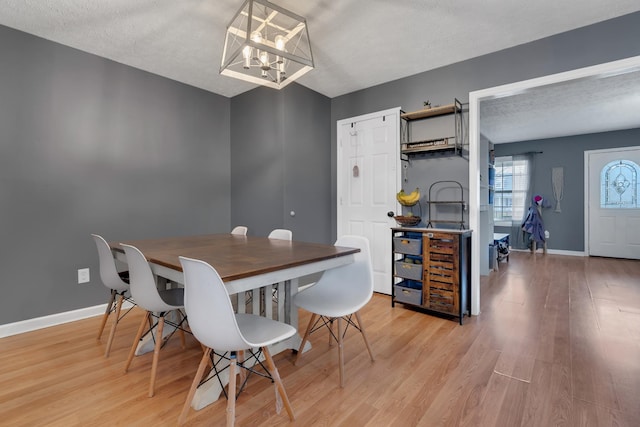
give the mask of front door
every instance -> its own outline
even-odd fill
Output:
[[[391,238],[390,227],[395,226],[394,220],[386,215],[390,211],[399,211],[395,196],[400,183],[399,152],[399,108],[338,121],[337,126],[338,135],[337,166],[337,207],[337,235],[351,234],[363,236],[369,238],[374,274],[374,291],[391,295]]]
[[[587,246],[589,255],[621,258],[640,259],[640,147],[625,148],[589,151],[585,152],[586,179],[588,200],[588,239]]]

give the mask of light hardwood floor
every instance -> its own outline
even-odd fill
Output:
[[[519,253],[512,253],[510,261],[482,281],[481,316],[465,318],[465,325],[403,308],[400,303],[392,310],[388,296],[376,295],[361,313],[377,360],[371,364],[360,336],[351,329],[345,341],[346,388],[338,387],[337,354],[335,346],[329,348],[325,330],[311,335],[312,350],[302,355],[296,367],[291,364],[291,352],[280,353],[275,359],[297,417],[291,424],[285,412],[276,415],[273,385],[263,378],[253,378],[237,402],[237,426],[303,426],[640,426],[640,261]],[[30,426],[175,425],[202,352],[194,338],[187,339],[187,350],[182,350],[177,336],[162,350],[154,398],[147,398],[151,354],[136,357],[128,374],[123,373],[124,363],[141,314],[135,312],[122,322],[108,360],[103,357],[107,333],[97,342],[98,317],[0,340],[0,426]],[[226,403],[222,400],[199,411],[190,410],[186,425],[199,426],[224,425]],[[301,330],[309,316],[301,313]]]

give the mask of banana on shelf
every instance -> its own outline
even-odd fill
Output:
[[[397,193],[396,197],[399,203],[404,206],[413,206],[419,202],[420,198],[420,192],[419,188],[417,188],[410,193],[406,193],[403,189]]]

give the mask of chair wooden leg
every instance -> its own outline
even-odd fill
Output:
[[[340,387],[344,387],[344,364],[343,341],[343,328],[342,326],[343,320],[340,316],[337,320],[337,329],[338,345],[339,365]]]
[[[117,326],[119,322],[121,311],[122,303],[123,305],[124,296],[118,293],[117,297],[117,301],[116,305],[115,316],[111,328],[105,352],[105,357],[108,357],[110,352],[111,347],[115,334]]]
[[[104,314],[102,318],[100,326],[96,340],[100,340],[102,334],[106,324],[108,318],[113,308],[114,303],[116,295],[117,294],[115,290],[111,290],[111,295]]]
[[[159,317],[156,333],[155,345],[152,364],[151,376],[149,390],[149,397],[153,397],[155,392],[155,383],[160,351],[162,346],[163,340],[163,332],[165,320],[164,315],[167,313],[161,313]]]
[[[314,313],[313,313],[307,327],[304,335],[302,339],[301,344],[293,360],[293,365],[295,365],[298,359],[298,358],[303,351],[305,345],[307,341],[313,325],[318,315]]]
[[[206,347],[203,356],[198,367],[190,389],[189,390],[186,400],[181,413],[178,419],[178,424],[181,425],[185,422],[190,407],[197,388],[203,376],[205,368],[209,365],[211,350],[213,349]]]
[[[208,348],[204,344],[200,343],[199,343],[203,352],[206,352]],[[209,367],[213,368],[213,363],[210,358],[208,361],[208,363]]]
[[[291,421],[295,421],[295,416],[283,384],[271,355],[267,346],[261,348],[264,355],[271,375],[273,379],[276,384],[278,391],[282,399],[283,403]]]
[[[136,349],[144,331],[146,324],[149,320],[150,314],[148,311],[143,317],[135,337],[131,348],[128,357],[125,367],[124,372],[127,372],[134,357]]]
[[[226,415],[226,427],[233,427],[235,422],[235,416],[236,382],[236,360],[235,356],[232,356],[230,361],[229,370],[229,379],[227,395],[228,398],[227,402]]]
[[[238,371],[238,375],[240,380],[240,384],[243,384],[247,376],[246,371],[245,369],[239,368]],[[237,353],[237,359],[238,363],[243,364],[245,360],[245,355],[244,350],[239,350]]]
[[[365,343],[367,349],[369,353],[371,360],[371,361],[375,361],[375,359],[371,348],[363,326],[359,312],[356,312],[355,315],[358,322],[358,325]]]

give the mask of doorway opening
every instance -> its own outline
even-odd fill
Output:
[[[624,73],[640,71],[640,56],[638,56],[570,71],[472,92],[469,95],[469,136],[470,140],[469,153],[469,186],[470,190],[469,223],[476,236],[478,235],[482,226],[480,222],[480,142],[480,105],[483,101],[512,96],[546,86],[560,84],[585,79],[597,79]],[[476,316],[480,311],[480,255],[481,249],[479,239],[472,239],[472,270],[471,293],[471,313]]]

